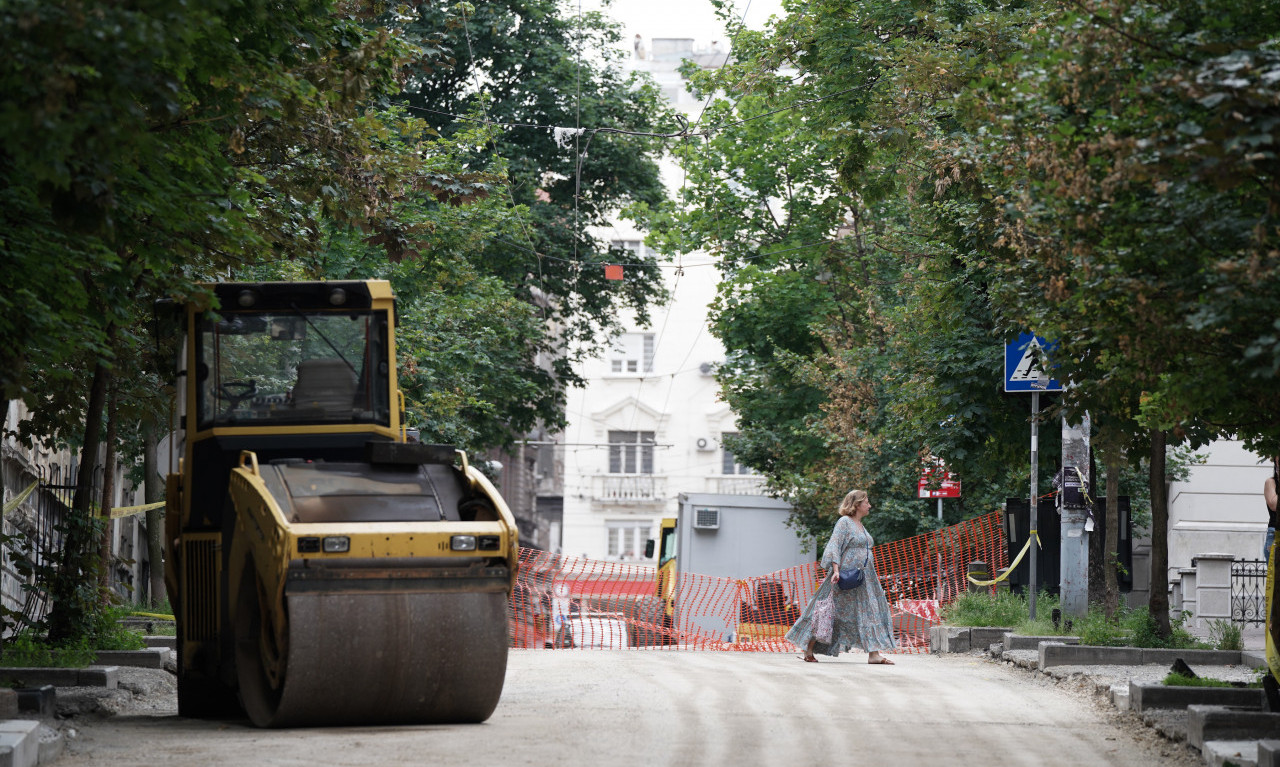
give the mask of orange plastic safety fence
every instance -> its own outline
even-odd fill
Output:
[[[661,599],[657,571],[651,566],[575,558],[522,548],[510,616],[511,646],[526,648],[631,648],[772,651],[795,651],[784,637],[814,593],[820,573],[816,562],[750,578],[736,579],[679,572],[666,592],[671,599]],[[890,604],[900,652],[928,652],[929,629],[939,621],[939,609],[965,590],[969,562],[983,561],[993,573],[1007,564],[1007,550],[998,512],[926,534],[874,547],[876,569]]]

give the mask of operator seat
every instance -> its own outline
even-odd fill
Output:
[[[357,384],[356,374],[344,360],[336,358],[319,358],[300,361],[297,371],[297,382],[293,391],[293,404],[296,409],[316,409],[335,414],[339,413],[349,416]]]

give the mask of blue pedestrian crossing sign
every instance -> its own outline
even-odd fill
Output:
[[[1060,392],[1063,388],[1060,382],[1051,378],[1042,367],[1045,358],[1057,345],[1028,332],[1020,333],[1016,340],[1008,343],[1005,348],[1005,392]]]

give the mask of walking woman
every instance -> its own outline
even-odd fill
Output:
[[[861,522],[873,508],[866,492],[854,489],[845,496],[838,510],[840,515],[820,562],[824,575],[823,581],[801,616],[787,634],[786,639],[804,651],[803,661],[816,662],[815,651],[833,657],[854,647],[869,652],[868,662],[872,664],[894,665],[892,661],[881,654],[897,647],[890,610],[871,555],[873,540]],[[830,642],[817,641],[813,630],[813,615],[818,601],[829,599],[834,595],[834,619]],[[840,569],[860,567],[866,576],[863,586],[845,590],[838,588]]]

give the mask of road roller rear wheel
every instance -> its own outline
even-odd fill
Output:
[[[259,727],[270,727],[275,723],[284,685],[285,653],[276,644],[273,616],[266,607],[270,602],[262,592],[260,582],[251,564],[242,578],[235,619],[235,652],[241,704],[252,722]]]

